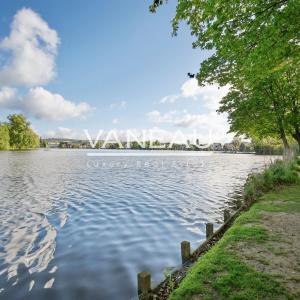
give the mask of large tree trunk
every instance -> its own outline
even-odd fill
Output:
[[[287,139],[283,123],[282,119],[279,117],[277,117],[279,131],[281,140],[282,140],[284,147],[283,155],[285,159],[289,159],[291,155],[291,151],[290,146]]]
[[[284,123],[284,110],[281,109],[279,103],[280,103],[274,96],[273,101],[273,103],[277,121],[277,124],[279,132],[280,137],[283,143],[284,147],[283,155],[284,159],[289,159],[292,154],[291,151],[286,135],[286,133]]]
[[[289,159],[292,155],[292,152],[289,144],[285,135],[281,137],[281,139],[283,143],[284,146],[283,155],[285,159]]]
[[[267,95],[270,99],[272,99],[274,111],[277,123],[277,127],[278,133],[282,141],[284,148],[283,155],[285,159],[288,159],[290,155],[290,148],[286,135],[286,133],[284,124],[285,110],[282,108],[280,99],[278,97],[277,93],[274,92],[274,82],[270,82],[269,86],[265,91]]]
[[[292,111],[293,115],[293,122],[294,132],[292,133],[292,137],[297,141],[298,145],[298,151],[300,154],[300,127],[299,118],[298,101],[294,100],[293,103]]]

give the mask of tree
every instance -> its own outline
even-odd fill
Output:
[[[48,146],[48,141],[45,139],[40,138],[40,142],[38,143],[40,143],[40,147],[45,148],[49,147]]]
[[[7,124],[0,124],[0,150],[9,150],[10,143],[9,142],[9,130]]]
[[[216,0],[209,1],[179,0],[173,22],[173,32],[176,36],[181,21],[187,21],[195,40],[192,46],[214,51],[210,57],[202,62],[197,77],[199,84],[208,84],[216,82],[220,85],[230,85],[231,92],[220,108],[220,112],[229,112],[229,119],[232,131],[263,136],[264,137],[276,135],[280,137],[285,147],[289,149],[288,136],[292,136],[298,143],[300,149],[299,100],[299,71],[300,53],[299,49],[300,37],[300,24],[299,20],[300,2],[296,0],[248,0],[240,1],[230,0],[226,1]],[[161,0],[155,0],[150,7],[151,12],[156,11],[157,7],[167,1]],[[246,112],[249,107],[252,118]]]
[[[141,145],[136,141],[132,141],[131,143],[130,141],[130,148],[133,149],[142,149]]]
[[[269,137],[280,138],[286,150],[289,148],[288,137],[291,136],[296,140],[300,149],[300,134],[299,97],[297,94],[297,89],[291,90],[291,81],[287,84],[287,78],[270,78],[255,84],[255,88],[240,84],[238,89],[230,91],[222,100],[219,112],[227,112],[230,125],[230,131],[240,134],[245,134],[249,137],[256,137],[260,138]]]
[[[251,78],[256,77],[266,78],[275,72],[283,72],[299,62],[299,34],[300,30],[299,18],[300,2],[296,0],[248,0],[240,1],[230,0],[226,1],[216,0],[207,1],[191,0],[178,0],[175,17],[172,22],[174,36],[178,31],[180,22],[185,21],[190,26],[191,34],[196,38],[192,47],[210,50],[215,50],[212,55],[201,63],[201,67],[197,77],[200,83],[212,82],[217,81],[221,84],[231,83],[232,79],[241,75]],[[150,11],[155,12],[157,7],[165,2],[155,0],[150,7]]]
[[[237,137],[234,137],[231,144],[232,144],[235,150],[238,151],[240,147],[241,143],[241,138]]]
[[[246,146],[244,142],[242,142],[239,147],[239,151],[242,152],[246,152],[247,147]]]
[[[34,132],[31,128],[27,128],[26,133],[26,143],[25,147],[28,149],[34,149],[40,147],[40,139],[39,135]]]
[[[284,149],[283,149],[282,145],[278,139],[270,138],[265,138],[261,139],[253,139],[252,142],[256,154],[263,155],[279,155],[283,154]]]
[[[30,124],[22,114],[14,114],[8,116],[8,123],[10,143],[10,147],[13,149],[21,150],[22,149],[28,149],[35,148],[39,147],[40,140],[38,135],[30,128]]]

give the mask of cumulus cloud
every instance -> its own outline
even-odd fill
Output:
[[[188,128],[195,128],[199,127],[208,129],[217,130],[221,129],[226,135],[227,130],[228,132],[229,127],[227,123],[227,119],[225,115],[219,115],[215,112],[209,112],[211,113],[203,114],[190,114],[188,113],[174,120],[174,125],[179,127]]]
[[[45,84],[51,80],[55,74],[55,59],[59,42],[59,38],[55,30],[51,29],[45,21],[35,12],[28,8],[23,8],[17,12],[11,25],[11,30],[9,35],[0,41],[0,50],[1,54],[8,58],[4,64],[0,68],[0,83],[3,87],[5,85],[18,86],[31,86]]]
[[[221,142],[228,141],[232,139],[233,135],[227,133],[229,129],[229,126],[227,122],[227,118],[226,114],[220,115],[214,111],[206,113],[192,114],[184,110],[182,111],[173,111],[162,113],[158,111],[154,111],[147,113],[148,119],[156,124],[167,124],[171,125],[176,128],[190,131],[195,130],[199,136],[206,141],[211,138],[213,141],[217,141]]]
[[[161,99],[159,103],[173,103],[180,99],[191,99],[199,101],[202,101],[204,106],[211,109],[217,109],[220,101],[227,94],[229,90],[228,86],[223,87],[219,87],[219,86],[215,84],[211,85],[201,86],[198,85],[198,81],[195,79],[189,79],[181,85],[180,93],[166,96]]]
[[[23,8],[17,12],[11,25],[11,30],[9,35],[0,41],[0,56],[5,59],[0,64],[0,108],[11,109],[20,111],[29,116],[32,116],[38,119],[44,119],[52,121],[58,121],[71,118],[81,117],[93,109],[85,102],[76,103],[66,99],[62,95],[51,92],[38,85],[42,85],[47,83],[55,76],[55,60],[59,43],[59,37],[55,30],[51,29],[45,21],[36,13],[28,8]],[[21,86],[30,87],[29,91],[20,96],[16,88]]]
[[[185,115],[181,117],[174,120],[174,124],[179,127],[189,128],[192,127],[205,123],[204,121],[207,121],[206,115],[196,114],[185,114]]]
[[[150,121],[154,122],[155,123],[173,123],[174,119],[174,118],[177,114],[177,111],[171,111],[164,114],[163,115],[160,111],[154,110],[155,111],[148,112],[146,115]]]
[[[163,97],[160,101],[160,103],[173,103],[178,99],[180,98],[180,95],[170,95]]]
[[[149,120],[157,124],[170,123],[177,127],[188,128],[193,128],[201,126],[210,127],[216,127],[220,126],[228,128],[228,126],[225,115],[220,115],[213,111],[208,113],[198,114],[191,114],[186,110],[178,111],[174,110],[166,113],[162,113],[159,111],[155,110],[146,114]]]
[[[55,94],[48,91],[41,87],[37,87],[29,90],[28,94],[24,97],[23,102],[23,109],[26,113],[39,119],[46,119],[52,121],[58,121],[71,118],[81,117],[90,112],[92,108],[86,103],[82,102],[77,104],[66,99],[59,94]]]
[[[197,80],[195,79],[189,79],[182,85],[181,89],[181,93],[182,97],[186,98],[190,97],[194,97],[200,94],[201,88],[198,84]]]
[[[93,109],[85,102],[81,102],[77,104],[66,99],[59,94],[52,93],[45,89],[41,87],[31,88],[25,96],[21,96],[17,95],[16,89],[5,87],[0,90],[0,107],[8,109],[15,109],[20,111],[29,116],[34,117],[38,119],[44,119],[52,121],[58,121],[71,118],[82,117]]]
[[[215,84],[203,86],[199,86],[197,79],[190,79],[183,83],[178,93],[166,96],[160,100],[160,103],[174,103],[183,99],[197,101],[197,106],[202,110],[201,113],[190,113],[186,110],[180,111],[171,111],[163,113],[157,110],[149,112],[146,115],[150,121],[156,124],[161,124],[166,123],[175,127],[185,129],[196,129],[202,137],[208,137],[208,133],[211,132],[215,140],[227,140],[233,136],[227,134],[229,127],[226,114],[219,115],[216,111],[222,98],[229,92],[229,86],[221,87]]]
[[[146,114],[149,120],[156,124],[168,124],[176,128],[186,130],[196,130],[199,136],[206,141],[211,138],[215,141],[223,142],[232,139],[232,135],[228,135],[229,126],[227,122],[227,115],[220,115],[214,111],[206,113],[192,114],[185,110],[181,111],[173,111],[162,113],[156,110]]]

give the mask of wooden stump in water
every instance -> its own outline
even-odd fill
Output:
[[[206,226],[206,238],[208,239],[212,236],[214,231],[213,224],[211,223],[207,223]]]
[[[191,251],[190,242],[186,241],[182,241],[181,244],[181,251],[182,263],[184,263],[189,259],[191,255]]]
[[[139,297],[140,295],[142,299],[145,299],[145,297],[151,290],[151,274],[148,272],[141,272],[137,274],[138,286],[138,291]]]
[[[225,209],[227,210],[224,210],[224,223],[226,223],[230,218],[230,214],[229,210]]]

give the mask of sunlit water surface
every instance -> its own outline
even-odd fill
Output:
[[[222,210],[227,207],[234,208],[234,196],[238,194],[249,172],[255,169],[259,169],[270,162],[270,157],[241,154],[217,154],[201,157],[87,157],[87,151],[57,150],[28,152],[0,152],[0,299],[61,299],[65,300],[90,299],[128,300],[136,298],[136,274],[141,271],[148,270],[152,273],[154,284],[163,279],[164,268],[180,265],[180,242],[185,239],[190,241],[195,248],[204,238],[205,222],[212,222],[218,227],[222,219]]]

